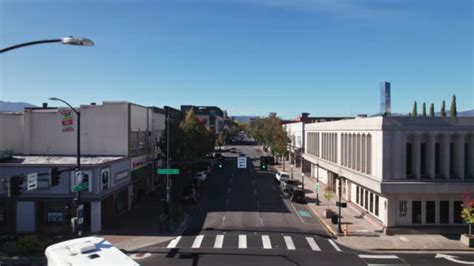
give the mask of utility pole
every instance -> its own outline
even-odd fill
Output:
[[[342,194],[342,180],[341,173],[339,173],[339,185],[338,190],[339,196],[338,213],[338,233],[342,233],[341,222],[341,216]]]
[[[167,140],[166,147],[166,153],[167,169],[170,169],[170,162],[169,151],[170,147],[169,132],[169,119],[170,121],[169,114],[169,109],[167,106],[165,110],[166,120],[166,142]],[[170,229],[171,228],[170,201],[170,185],[171,187],[169,174],[167,174],[166,177],[166,200],[168,211],[168,217],[170,225]]]
[[[317,168],[316,169],[317,173],[316,174],[317,182],[316,197],[316,205],[320,205],[319,198],[319,190],[320,186],[319,181],[319,164],[316,164]]]

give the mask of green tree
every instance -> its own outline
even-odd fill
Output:
[[[450,117],[457,117],[457,113],[456,96],[454,95],[453,94],[450,108]]]
[[[188,160],[194,160],[199,159],[203,157],[214,149],[214,145],[215,141],[212,132],[205,127],[205,126],[198,118],[195,114],[193,109],[190,109],[187,113],[185,119],[181,123],[180,127],[184,134],[184,144],[186,148],[183,159]]]
[[[252,124],[252,126],[250,129],[251,136],[261,143],[265,149],[270,148],[273,155],[280,156],[284,156],[287,151],[287,147],[289,139],[285,130],[283,129],[281,121],[276,115],[275,113],[271,113],[268,117],[255,120]]]
[[[472,235],[471,226],[474,222],[474,199],[472,199],[471,195],[469,192],[465,192],[464,194],[461,214],[460,214],[463,219],[469,226],[469,235]]]
[[[422,107],[422,113],[423,117],[426,117],[427,116],[426,109],[426,104],[427,103],[423,102]]]
[[[434,109],[435,111],[434,104],[434,103],[431,103],[430,108],[430,117],[435,117],[435,112]]]
[[[413,109],[411,113],[413,117],[417,117],[417,103],[415,100],[413,107]]]
[[[445,111],[446,106],[445,102],[443,99],[440,111],[440,116],[442,117],[446,117],[446,109]]]

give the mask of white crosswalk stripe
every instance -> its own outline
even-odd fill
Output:
[[[321,251],[320,247],[317,244],[313,237],[306,237],[306,239],[309,245],[313,251]]]
[[[284,236],[284,240],[288,250],[295,250],[295,246],[291,237],[289,236]]]
[[[238,248],[241,249],[246,249],[247,247],[247,236],[245,235],[239,235],[238,242]]]
[[[214,247],[215,248],[222,248],[224,239],[224,235],[217,235],[215,240]]]
[[[272,247],[270,239],[268,235],[262,235],[262,240],[263,248],[266,249],[271,249]]]
[[[334,241],[335,240],[330,239],[328,240],[331,245],[339,252],[341,252],[342,251]]]
[[[170,242],[167,247],[168,248],[175,248],[180,240],[181,238],[181,236],[179,236],[177,237]]]
[[[202,241],[204,237],[203,235],[200,235],[196,236],[196,237],[192,245],[192,248],[200,248]]]
[[[337,245],[335,241],[331,239],[325,239],[306,235],[262,235],[256,234],[250,235],[242,234],[238,235],[230,234],[208,235],[200,234],[202,235],[188,236],[179,236],[173,239],[167,244],[166,248],[171,249],[175,248],[190,249],[188,248],[195,249],[211,248],[218,249],[228,248],[249,249],[263,249],[267,250],[274,249],[299,250],[316,251],[333,251],[342,252],[341,248]],[[227,246],[224,248],[224,240],[226,240]],[[280,244],[283,238],[285,244]],[[322,250],[323,247],[328,250]],[[328,242],[330,245],[324,244]]]

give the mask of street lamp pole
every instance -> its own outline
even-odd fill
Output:
[[[76,172],[80,172],[81,170],[81,152],[80,148],[81,142],[80,138],[81,122],[81,113],[64,100],[54,97],[52,97],[48,100],[54,101],[58,101],[62,102],[68,106],[75,113],[77,117],[77,153],[76,158],[77,156],[76,168]],[[76,200],[75,198],[76,206],[76,214],[80,213],[79,212],[79,207],[81,204],[81,190],[76,191]],[[77,222],[77,232],[78,236],[82,236],[82,223]],[[87,181],[90,182],[90,180]]]
[[[42,44],[51,43],[59,43],[67,45],[86,46],[93,46],[94,42],[89,39],[81,37],[74,37],[70,36],[72,37],[67,37],[56,39],[50,39],[34,41],[23,43],[0,49],[0,54],[8,51],[27,46]]]
[[[316,164],[317,168],[316,167],[317,174],[316,172],[317,182],[316,198],[316,205],[320,205],[319,198],[319,191],[320,187],[319,180],[319,164]]]
[[[338,213],[338,233],[342,233],[341,221],[341,217],[342,193],[342,175],[341,177],[342,172],[340,170],[338,175],[339,179],[339,183],[338,190],[339,196]]]

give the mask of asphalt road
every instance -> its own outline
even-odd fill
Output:
[[[280,191],[274,177],[274,173],[262,172],[258,170],[260,152],[253,146],[235,146],[238,150],[236,154],[225,153],[226,159],[224,168],[214,171],[201,188],[201,197],[197,210],[184,234],[170,241],[144,248],[142,252],[148,252],[152,256],[136,261],[143,265],[315,265],[459,265],[459,261],[474,261],[474,255],[459,254],[457,258],[435,258],[435,254],[376,254],[356,251],[337,244],[328,234],[306,205],[291,202]],[[247,169],[238,169],[236,158],[240,152],[248,156]]]

